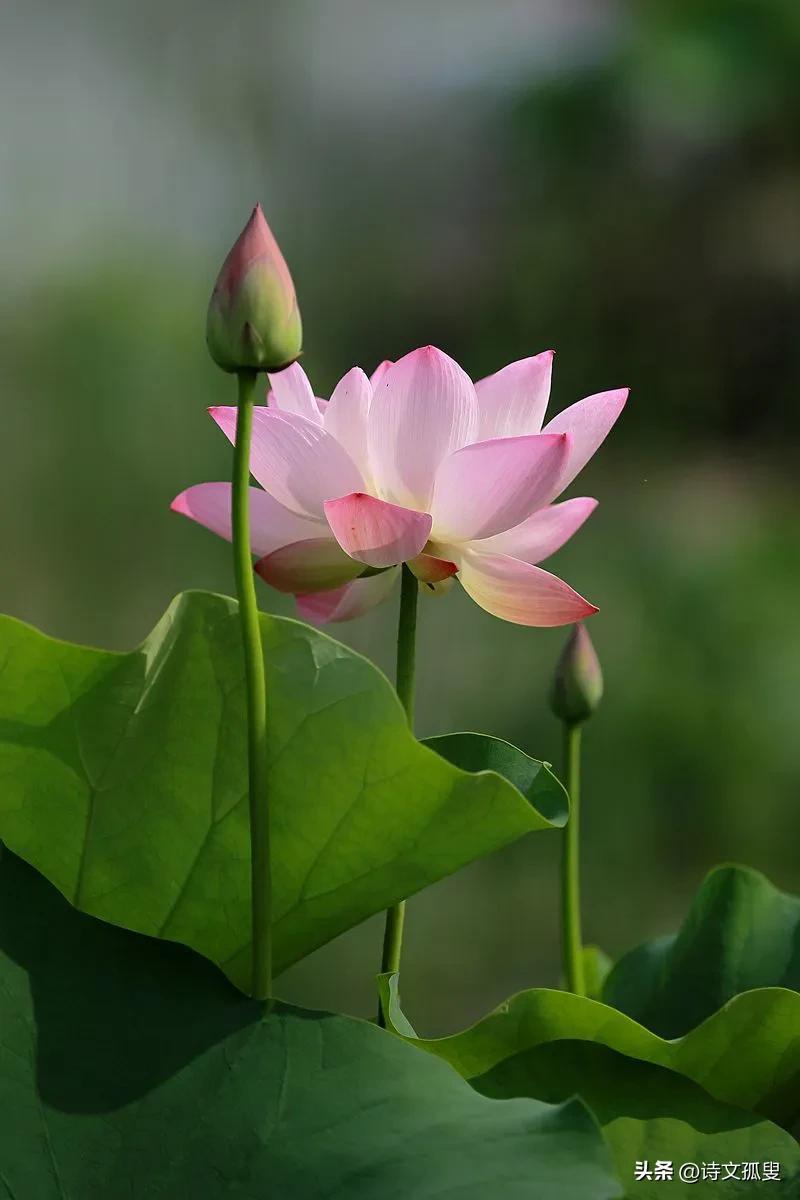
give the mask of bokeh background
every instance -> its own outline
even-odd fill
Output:
[[[789,890],[800,891],[798,429],[800,365],[800,7],[795,0],[408,0],[402,4],[357,0],[171,0],[6,0],[0,8],[0,606],[56,635],[124,649],[140,641],[176,592],[189,586],[231,591],[228,547],[167,510],[177,490],[229,472],[229,450],[203,410],[231,398],[227,381],[203,349],[204,307],[218,264],[259,198],[291,263],[306,321],[306,365],[321,395],[354,363],[370,368],[429,341],[453,354],[475,378],[544,348],[556,347],[555,410],[595,391],[629,384],[633,398],[616,432],[573,490],[602,500],[590,524],[552,561],[554,569],[602,607],[590,627],[605,669],[608,697],[587,732],[584,837],[586,935],[614,955],[647,936],[673,929],[708,867],[722,859],[748,861]],[[557,835],[539,834],[431,889],[410,904],[403,995],[423,1031],[454,1029],[520,987],[558,982]],[[564,631],[529,631],[494,621],[457,590],[421,608],[419,732],[481,728],[558,762],[560,734],[544,700]],[[284,976],[282,994],[297,1001],[369,1013],[381,928],[373,920]],[[394,605],[334,632],[391,669]],[[262,607],[284,613],[290,606],[263,588]]]

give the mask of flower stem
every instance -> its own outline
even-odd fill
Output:
[[[402,571],[400,608],[398,628],[396,667],[396,690],[403,706],[409,726],[413,729],[414,721],[415,655],[416,643],[417,605],[419,586],[416,578],[407,565],[403,564]]]
[[[579,860],[581,733],[581,724],[564,722],[564,767],[566,786],[570,801],[570,815],[563,836],[562,877],[562,937],[563,969],[567,990],[579,995],[585,995],[585,983],[582,944],[580,901],[580,864]]]
[[[406,714],[409,726],[413,729],[414,715],[414,699],[418,581],[405,563],[402,568],[400,610],[398,628],[396,670],[396,689]],[[400,966],[405,909],[405,901],[401,901],[387,910],[386,916],[381,968],[382,973],[396,973]],[[379,1005],[378,1024],[384,1025],[382,1012]]]
[[[238,375],[238,406],[233,468],[232,515],[234,565],[244,652],[247,704],[251,865],[252,995],[259,1000],[268,1000],[272,993],[272,958],[270,824],[267,782],[266,738],[267,734],[265,670],[250,546],[249,519],[249,464],[254,402],[257,374],[253,371],[240,371]]]

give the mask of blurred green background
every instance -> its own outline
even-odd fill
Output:
[[[555,570],[602,607],[590,628],[606,672],[607,698],[587,732],[584,837],[586,935],[614,954],[677,923],[706,869],[721,859],[746,861],[800,892],[797,717],[800,676],[798,494],[800,259],[800,7],[795,0],[540,0],[375,2],[155,0],[12,0],[0,9],[0,190],[1,607],[57,635],[122,648],[137,643],[181,588],[232,589],[227,546],[167,511],[171,496],[189,484],[229,473],[229,449],[203,410],[231,401],[230,381],[212,366],[203,346],[204,310],[218,264],[259,198],[294,273],[306,325],[306,366],[321,395],[355,362],[367,368],[430,341],[454,355],[475,378],[544,348],[556,347],[555,410],[595,391],[629,384],[633,399],[612,438],[572,491],[602,500],[589,525],[551,562]],[[409,1013],[426,1032],[451,1030],[523,986],[558,982],[557,836],[538,834],[412,900],[403,987]],[[560,734],[544,700],[564,631],[523,630],[489,618],[458,590],[421,607],[419,733],[475,727],[507,738],[557,763]],[[381,925],[373,920],[284,976],[281,993],[298,1002],[370,1012]],[[396,607],[333,631],[390,670]],[[288,613],[290,606],[262,588],[263,608]]]

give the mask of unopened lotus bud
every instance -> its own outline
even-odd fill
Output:
[[[556,716],[566,723],[572,725],[584,722],[592,715],[602,698],[603,682],[601,667],[589,635],[584,626],[578,622],[573,628],[557,664],[551,696],[551,707]]]
[[[283,256],[258,204],[244,229],[225,260],[212,293],[207,316],[207,344],[212,357],[221,368],[230,372],[250,370],[275,372],[295,361],[300,354],[302,343],[302,327],[293,281]]]

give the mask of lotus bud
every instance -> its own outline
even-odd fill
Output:
[[[302,350],[302,326],[293,282],[284,258],[258,204],[227,257],[216,282],[208,308],[206,337],[210,354],[219,367],[229,372],[247,370],[276,372],[294,362]]]
[[[557,664],[551,696],[551,707],[556,716],[568,725],[575,725],[586,721],[594,712],[602,698],[603,682],[601,667],[589,635],[582,623],[578,623],[573,628]]]

